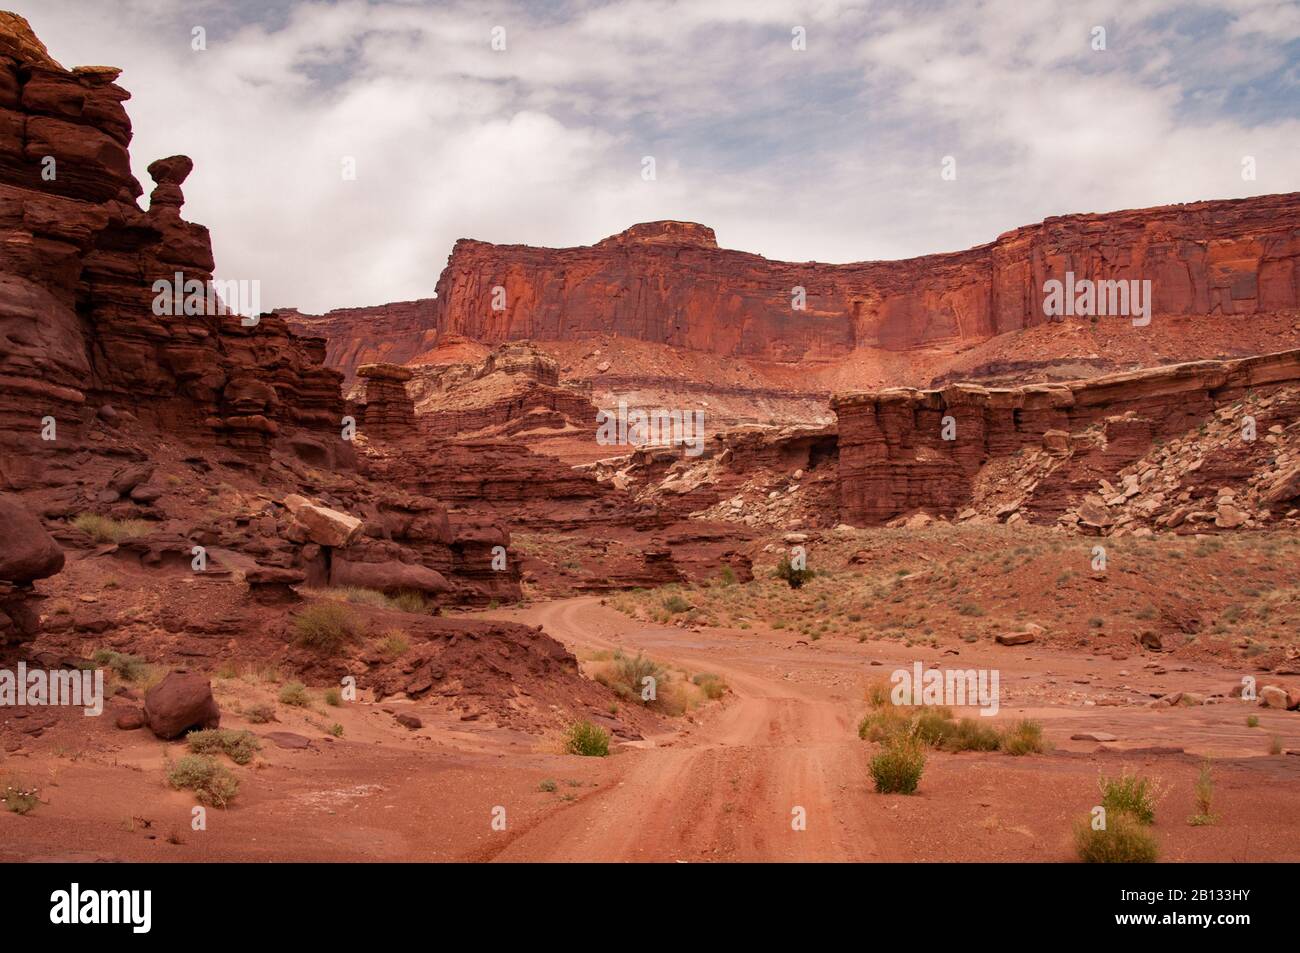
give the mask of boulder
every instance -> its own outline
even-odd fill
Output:
[[[1289,700],[1287,691],[1279,686],[1269,685],[1261,688],[1259,692],[1259,702],[1260,706],[1285,710],[1289,708]]]
[[[290,511],[298,525],[313,543],[337,548],[345,546],[356,538],[361,532],[364,524],[362,520],[334,509],[314,504],[302,497],[292,494],[284,498],[283,503]]]
[[[330,571],[330,584],[334,586],[352,586],[388,592],[407,590],[435,594],[449,592],[452,588],[442,574],[423,565],[392,560],[380,562],[353,562],[336,556],[332,563]]]
[[[1033,643],[1035,640],[1035,634],[1029,631],[1024,631],[1016,633],[996,635],[995,639],[998,644],[1009,646],[1013,646]]]
[[[401,725],[409,730],[416,730],[422,727],[422,721],[416,716],[405,713],[399,713],[394,716],[396,721]]]
[[[212,694],[210,681],[205,677],[180,670],[176,670],[169,673],[157,684],[146,693],[144,701],[144,718],[155,735],[165,740],[176,738],[191,730],[220,727],[220,710]]]
[[[54,575],[63,568],[65,558],[62,550],[48,533],[39,519],[29,511],[15,494],[0,493],[0,563],[0,580],[24,583]]]

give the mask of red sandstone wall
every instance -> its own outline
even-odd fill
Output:
[[[1300,193],[1101,214],[1057,217],[1006,233],[993,242],[967,251],[898,261],[835,265],[770,261],[756,255],[717,248],[711,229],[688,223],[647,223],[589,247],[550,249],[458,241],[438,282],[433,317],[439,330],[491,343],[514,339],[565,340],[610,333],[709,352],[793,361],[835,358],[861,346],[900,350],[957,339],[976,340],[1042,322],[1043,281],[1073,271],[1078,279],[1151,279],[1155,315],[1188,314],[1242,315],[1300,306]],[[791,288],[807,288],[807,311],[791,311]],[[492,288],[506,288],[506,310],[492,310]]]
[[[974,475],[992,458],[1010,456],[1023,447],[1039,445],[1048,429],[1076,433],[1103,419],[1135,410],[1145,428],[1142,443],[1128,448],[1130,459],[1144,452],[1151,438],[1172,436],[1196,427],[1217,405],[1250,390],[1300,380],[1300,349],[1231,361],[1199,361],[1073,382],[998,389],[962,383],[939,390],[896,389],[837,397],[831,404],[837,412],[841,520],[854,525],[874,525],[919,508],[947,514],[964,507],[970,498]],[[955,440],[943,440],[943,420],[950,415],[955,423]]]

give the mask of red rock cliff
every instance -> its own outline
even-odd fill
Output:
[[[589,247],[552,249],[459,240],[438,282],[434,318],[438,330],[492,343],[515,339],[566,340],[608,333],[714,353],[786,361],[830,359],[864,346],[900,350],[957,340],[977,340],[1043,322],[1043,282],[1072,271],[1078,279],[1150,279],[1155,315],[1246,315],[1300,305],[1300,193],[1117,212],[1056,217],[1006,233],[993,242],[966,251],[898,261],[838,265],[769,261],[761,256],[718,248],[711,229],[690,223],[663,222],[638,225]],[[791,310],[793,288],[806,288],[807,310]]]
[[[433,347],[436,342],[434,298],[427,298],[372,307],[334,309],[323,315],[306,314],[291,308],[275,311],[296,334],[326,339],[325,358],[327,365],[343,372],[347,387],[353,383],[357,368],[367,363],[390,363],[403,364]]]

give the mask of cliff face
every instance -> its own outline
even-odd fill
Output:
[[[135,204],[143,190],[130,171],[128,151],[132,128],[122,104],[130,95],[114,83],[119,71],[106,66],[66,70],[50,58],[23,18],[4,13],[0,17],[0,447],[0,479],[15,488],[75,480],[74,456],[82,450],[104,451],[102,426],[135,420],[201,444],[220,444],[261,459],[281,439],[314,440],[298,431],[320,431],[316,454],[337,461],[351,452],[336,437],[342,412],[338,373],[321,366],[323,343],[295,340],[280,319],[266,316],[248,327],[235,314],[157,314],[154,282],[176,276],[208,288],[214,263],[207,229],[181,219],[182,185],[193,164],[182,155],[156,161],[148,168],[156,184],[147,213]]]
[[[1057,217],[1003,234],[994,242],[962,252],[897,261],[838,265],[780,262],[717,247],[710,229],[688,223],[646,223],[591,246],[561,249],[502,246],[467,240],[458,241],[438,282],[434,318],[438,330],[492,343],[513,339],[566,340],[608,333],[719,354],[783,361],[830,359],[864,346],[898,351],[946,342],[976,340],[1044,322],[1043,282],[1073,272],[1077,280],[1150,280],[1154,317],[1197,314],[1235,316],[1296,307],[1300,300],[1300,192],[1239,200],[1215,201],[1104,214]],[[794,288],[806,288],[807,310],[792,310]]]
[[[293,309],[277,309],[275,313],[297,334],[326,339],[325,363],[330,367],[343,372],[346,386],[353,384],[357,368],[367,363],[388,363],[403,364],[433,347],[437,336],[434,327],[434,299],[429,298],[372,307],[336,309],[321,315],[306,314]]]
[[[1006,472],[985,469],[1001,463],[1008,473],[1022,454],[1042,448],[1058,459],[1071,457],[1070,468],[1049,467],[1032,477],[1015,505],[1001,516],[1020,509],[1025,517],[1055,518],[1073,499],[1146,454],[1155,442],[1196,430],[1226,402],[1300,383],[1300,350],[1237,360],[1192,362],[1074,382],[998,389],[962,383],[939,390],[897,389],[841,396],[832,401],[838,417],[840,519],[855,525],[877,524],[918,509],[950,515],[969,505],[990,480],[1006,484]],[[1275,434],[1259,439],[1260,452],[1268,451]],[[1260,433],[1275,421],[1259,418]]]

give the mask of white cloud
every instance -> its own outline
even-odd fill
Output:
[[[284,2],[261,18],[262,5],[133,0],[114,5],[44,0],[25,13],[57,60],[121,65],[135,132],[133,164],[147,191],[149,161],[179,151],[195,158],[184,214],[211,227],[221,277],[262,279],[264,303],[321,310],[429,295],[457,237],[530,244],[588,244],[641,220],[682,217],[712,225],[723,244],[780,259],[843,261],[911,255],[966,247],[1049,215],[1300,189],[1296,70],[1285,44],[1300,35],[1297,8],[1274,0],[1104,0],[1046,8],[1019,0],[910,4],[736,0],[710,4],[639,0],[540,8],[524,3]],[[190,50],[190,26],[208,25],[208,51]],[[1241,155],[1257,156],[1259,180],[1240,180]],[[938,178],[943,155],[958,157],[958,181]],[[1093,25],[1107,26],[1107,52],[1088,48]],[[658,181],[640,180],[640,157],[656,156]],[[807,27],[808,51],[789,49],[793,25]],[[488,47],[494,25],[507,27],[507,53]],[[356,157],[358,179],[342,181],[341,157]]]

